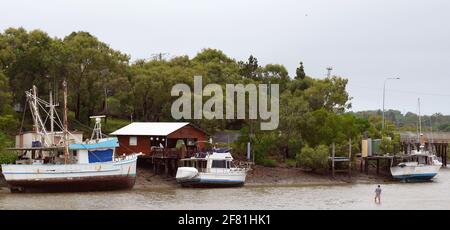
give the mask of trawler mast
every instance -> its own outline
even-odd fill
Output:
[[[64,115],[64,122],[62,122],[56,110],[57,103],[54,103],[53,92],[50,89],[49,98],[49,102],[42,99],[37,96],[37,87],[33,85],[32,89],[25,92],[30,109],[33,122],[33,129],[36,133],[38,137],[36,138],[41,144],[42,142],[42,147],[54,147],[58,145],[63,144],[68,154],[68,135],[71,135],[68,131],[67,124],[67,85],[64,80],[63,85],[65,85],[65,91],[64,98],[65,102]],[[55,143],[55,135],[63,136],[62,137],[59,143]],[[62,135],[57,133],[55,130],[56,126],[62,131]],[[50,131],[47,130],[48,120],[50,123]],[[44,120],[41,115],[42,111],[46,116]],[[49,108],[48,110],[45,108]]]
[[[68,159],[69,155],[68,138],[68,127],[67,108],[67,84],[66,80],[63,81],[64,93],[64,131],[63,129],[64,135],[64,150],[65,164],[67,164]]]

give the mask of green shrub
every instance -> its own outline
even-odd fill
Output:
[[[393,152],[393,142],[390,138],[386,137],[383,137],[380,144],[380,150],[382,154],[392,154]]]
[[[303,147],[299,154],[298,153],[296,157],[297,163],[298,165],[305,168],[310,169],[313,171],[317,169],[322,169],[327,168],[328,164],[329,151],[327,146],[323,145],[320,145],[315,148],[312,148],[308,146]]]
[[[15,162],[17,159],[17,154],[16,154],[13,152],[0,152],[0,164],[10,164],[15,163]]]
[[[10,147],[12,144],[12,140],[7,136],[0,131],[0,164],[4,164],[13,163],[15,162],[17,158],[17,154],[13,152],[11,152],[5,151],[5,148]]]

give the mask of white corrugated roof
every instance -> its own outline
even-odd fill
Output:
[[[142,136],[140,135],[149,136],[166,136],[175,131],[189,124],[189,122],[134,122],[110,134],[111,135],[131,135]]]

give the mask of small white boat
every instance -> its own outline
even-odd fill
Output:
[[[234,165],[232,156],[229,150],[222,150],[216,149],[209,153],[199,154],[195,157],[180,160],[181,165],[177,170],[176,179],[182,186],[201,187],[217,187],[240,186],[244,185],[248,168],[246,167],[238,167]]]
[[[419,149],[417,150],[413,150],[409,156],[407,156],[408,162],[402,162],[395,166],[391,166],[390,170],[393,177],[395,179],[407,182],[416,181],[426,181],[430,180],[436,176],[441,168],[442,164],[437,157],[433,152],[425,150],[424,141],[422,140],[423,134],[422,135],[420,108],[420,97],[418,100],[418,133],[417,138],[420,144]]]
[[[399,180],[407,182],[418,181],[425,181],[430,180],[435,177],[438,173],[442,165],[442,163],[438,160],[436,156],[426,151],[421,152],[414,152],[409,156],[410,160],[406,162],[402,162],[397,165],[390,168],[393,178]]]

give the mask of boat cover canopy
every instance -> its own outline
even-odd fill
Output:
[[[96,149],[115,148],[119,146],[119,145],[117,137],[111,137],[96,143],[82,143],[70,144],[69,147],[70,150],[74,150],[91,149]]]

